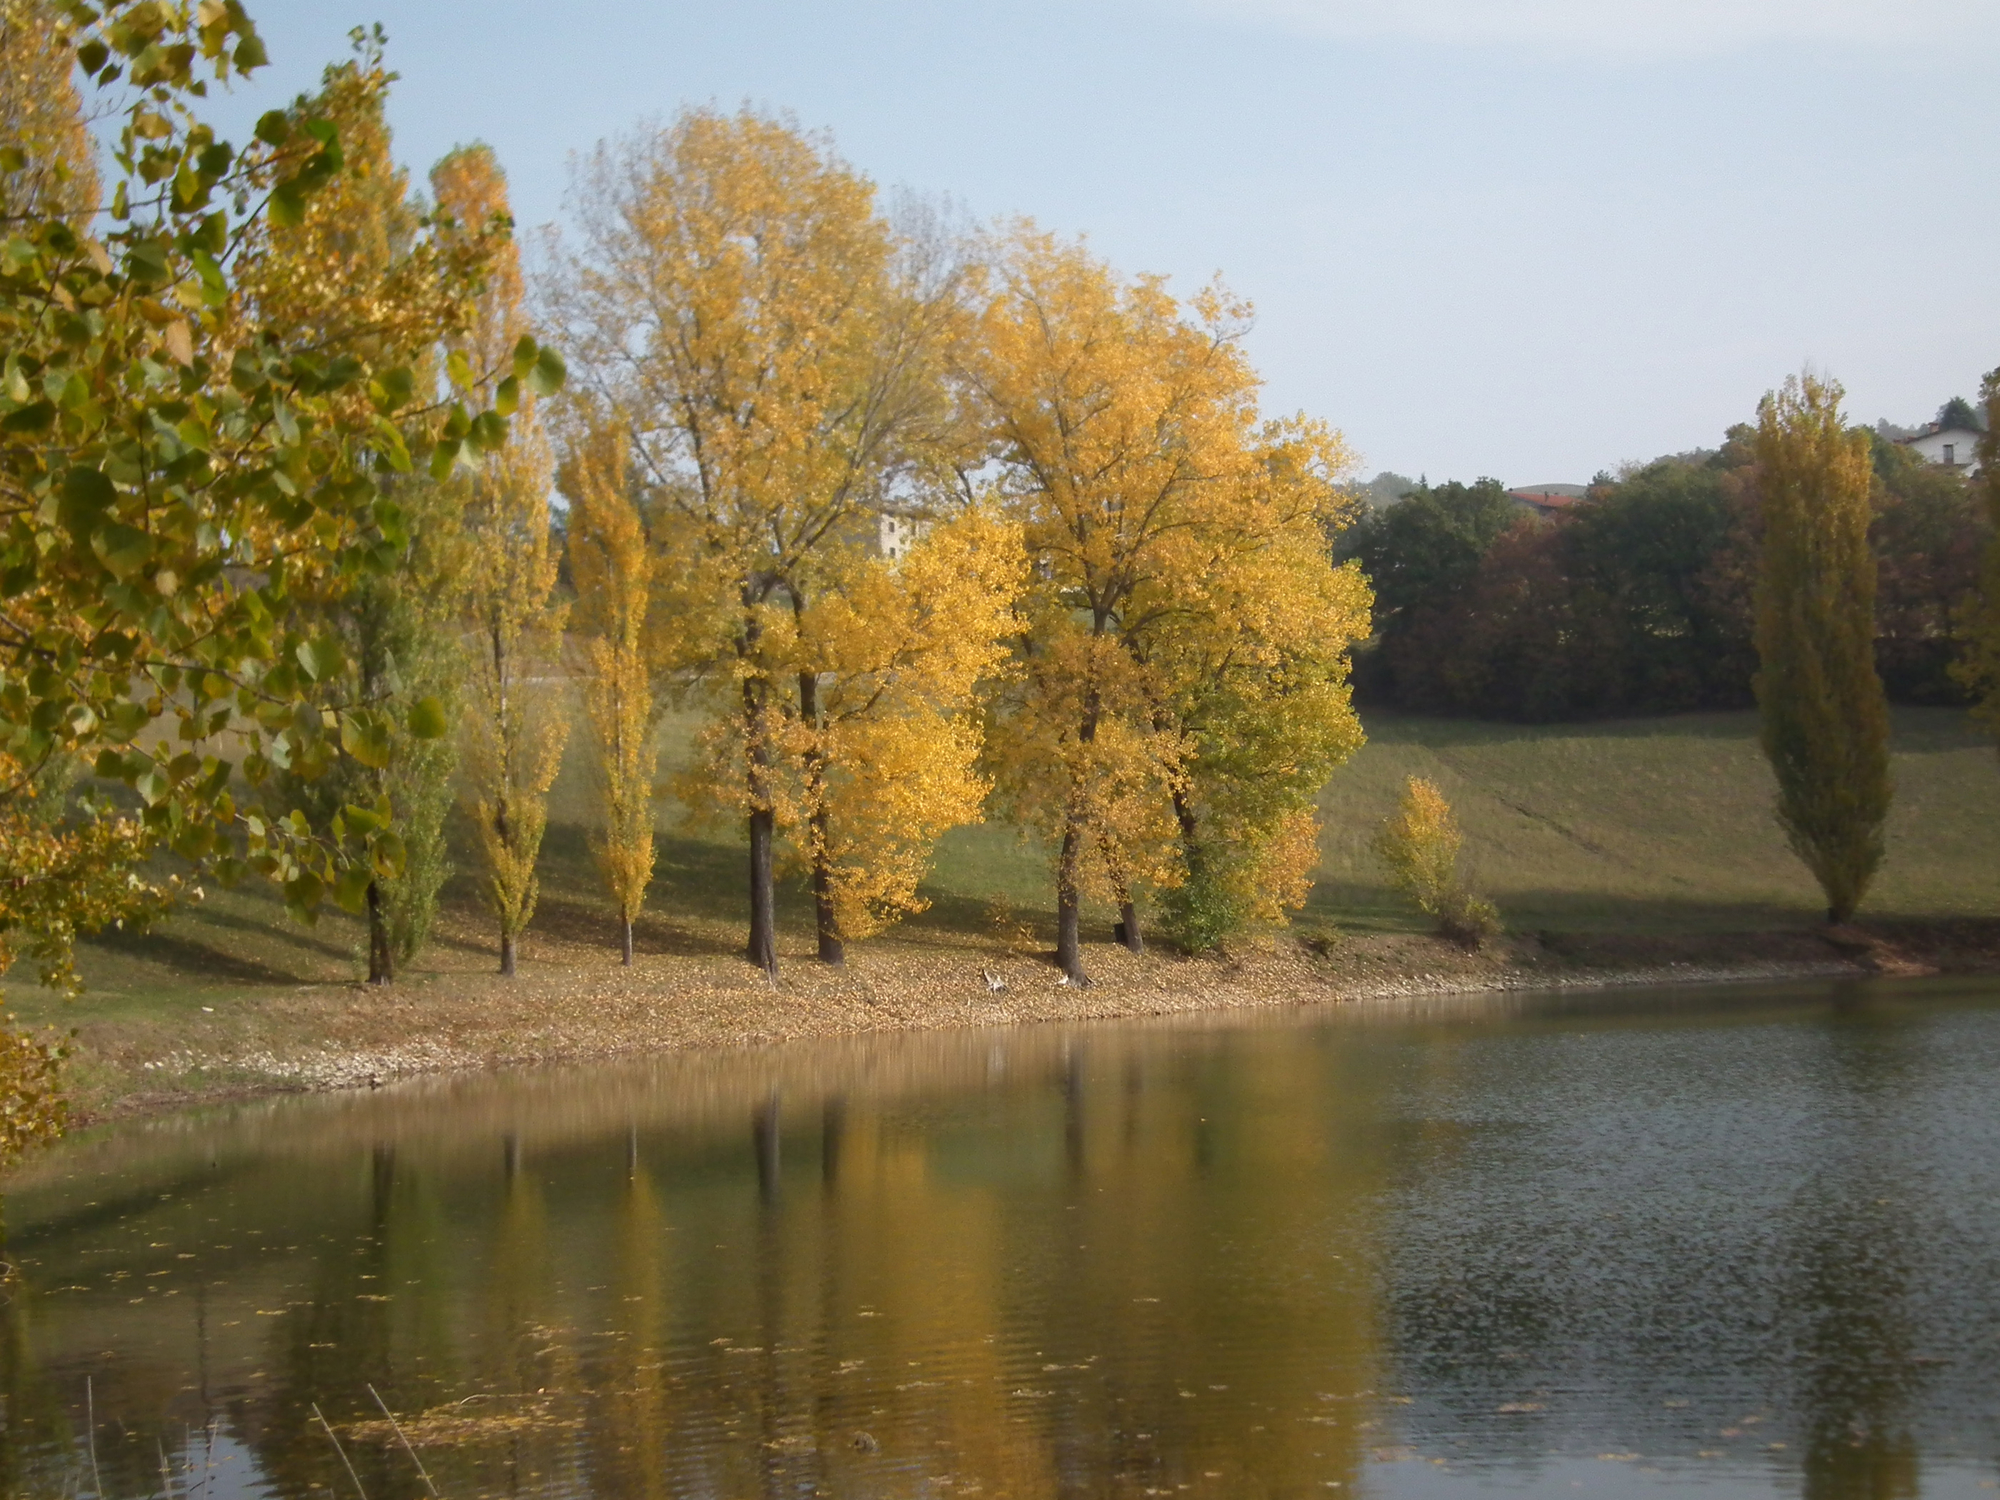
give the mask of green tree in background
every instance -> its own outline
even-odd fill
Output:
[[[1790,379],[1761,403],[1755,449],[1764,532],[1756,599],[1756,641],[1760,663],[1754,686],[1762,717],[1762,744],[1778,781],[1778,816],[1792,847],[1820,882],[1833,923],[1847,920],[1859,904],[1883,856],[1883,826],[1890,803],[1887,703],[1873,654],[1876,565],[1868,540],[1873,475],[1869,434],[1842,425],[1839,384],[1810,375]]]
[[[1981,411],[1962,397],[1953,397],[1939,409],[1936,420],[1940,429],[1957,429],[1977,431],[1991,431],[1990,415],[1983,419]],[[1982,390],[1982,400],[1985,394]]]

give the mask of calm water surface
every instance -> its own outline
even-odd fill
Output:
[[[605,1068],[425,1082],[359,1097],[295,1099],[134,1125],[70,1142],[17,1174],[5,1205],[18,1282],[0,1316],[0,1482],[6,1494],[417,1497],[430,1491],[370,1392],[380,1393],[443,1496],[1451,1496],[1480,1492],[1852,1497],[1987,1495],[2000,1465],[2000,988],[1930,983],[1472,1001],[1179,1022],[892,1037]]]

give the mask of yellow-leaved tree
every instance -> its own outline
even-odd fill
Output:
[[[10,224],[27,217],[62,218],[84,229],[100,205],[101,185],[93,142],[76,81],[74,36],[51,0],[0,0],[0,140],[22,156],[20,168],[0,175],[0,213]]]
[[[629,445],[621,423],[590,421],[565,466],[563,488],[569,500],[568,549],[577,603],[573,616],[586,671],[583,687],[590,737],[590,758],[601,821],[590,847],[619,915],[622,962],[629,967],[634,959],[634,923],[642,907],[655,860],[653,800],[657,714],[647,644],[653,561],[642,517],[630,489]]]
[[[1463,838],[1450,805],[1437,785],[1427,778],[1409,776],[1395,812],[1377,831],[1373,847],[1383,862],[1391,885],[1426,915],[1434,919],[1441,934],[1474,947],[1499,928],[1499,914],[1490,902],[1468,891],[1457,866]]]
[[[1237,344],[1249,310],[1212,285],[1182,306],[1156,277],[1123,279],[1084,249],[1021,226],[998,253],[998,285],[965,363],[968,381],[986,410],[1009,506],[1022,525],[1033,569],[1016,672],[993,701],[989,758],[1012,815],[1044,838],[1055,855],[1058,961],[1071,983],[1087,983],[1080,952],[1080,902],[1092,890],[1119,907],[1118,938],[1140,950],[1139,892],[1171,892],[1198,878],[1198,899],[1179,908],[1178,936],[1197,948],[1240,921],[1296,904],[1313,861],[1311,797],[1361,738],[1346,697],[1346,649],[1366,628],[1369,592],[1356,572],[1332,569],[1324,530],[1341,516],[1334,482],[1347,461],[1332,433],[1308,423],[1264,425],[1254,403],[1258,381]]]
[[[977,771],[983,744],[975,703],[976,689],[1004,663],[1027,565],[1018,527],[985,505],[938,522],[897,559],[850,552],[844,577],[823,577],[819,603],[799,615],[798,672],[812,686],[789,746],[802,825],[794,842],[815,894],[821,958],[838,963],[848,939],[867,936],[928,904],[916,893],[938,838],[951,828],[979,821],[991,783]]]
[[[656,673],[669,674],[712,714],[701,775],[684,785],[696,810],[726,809],[742,818],[749,845],[749,960],[773,975],[777,966],[774,864],[779,837],[808,821],[787,756],[834,748],[829,736],[797,729],[821,724],[817,674],[798,655],[807,618],[866,550],[875,510],[902,485],[920,485],[935,466],[924,455],[958,430],[942,373],[944,352],[962,324],[961,272],[944,243],[898,234],[875,209],[873,187],[818,141],[767,115],[690,110],[665,127],[596,151],[577,182],[581,247],[559,257],[547,292],[579,366],[579,384],[625,421],[634,473],[657,517],[654,606],[665,628],[653,635]],[[841,947],[823,904],[820,954],[837,960]]]
[[[1209,518],[1210,553],[1196,598],[1164,617],[1138,641],[1165,683],[1164,710],[1189,747],[1173,797],[1185,877],[1164,899],[1168,933],[1185,951],[1206,951],[1246,926],[1276,924],[1304,903],[1319,856],[1318,793],[1363,741],[1348,682],[1352,647],[1369,633],[1373,594],[1355,563],[1332,564],[1330,538],[1349,523],[1352,505],[1340,484],[1352,462],[1338,435],[1323,423],[1296,418],[1268,423],[1246,443],[1255,463],[1218,500]]]
[[[547,820],[547,795],[559,770],[569,725],[560,705],[559,659],[565,609],[551,598],[560,565],[550,536],[551,449],[531,394],[521,389],[519,370],[495,380],[495,410],[512,418],[512,435],[504,452],[492,455],[470,477],[465,506],[467,533],[464,699],[461,796],[474,827],[482,891],[499,927],[499,971],[511,977],[516,971],[518,938],[532,917],[538,894],[536,868]],[[454,381],[470,388],[480,372],[502,372],[527,331],[518,254],[511,243],[493,261],[472,327],[448,364]],[[469,227],[509,219],[505,176],[489,147],[456,149],[433,169],[431,186],[441,208]]]

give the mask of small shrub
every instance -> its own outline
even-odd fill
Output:
[[[1192,872],[1182,884],[1161,894],[1162,926],[1168,937],[1183,953],[1192,956],[1213,952],[1248,922],[1246,903],[1234,885],[1205,863]]]
[[[1409,777],[1396,814],[1386,820],[1374,839],[1374,848],[1386,866],[1391,885],[1436,922],[1438,933],[1472,948],[1500,931],[1499,913],[1492,903],[1467,891],[1460,878],[1456,863],[1463,839],[1449,805],[1436,785],[1426,778]]]

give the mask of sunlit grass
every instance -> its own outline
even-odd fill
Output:
[[[1386,889],[1367,843],[1410,773],[1433,778],[1457,807],[1471,879],[1516,930],[1672,932],[1785,928],[1809,924],[1821,914],[1817,889],[1787,849],[1771,814],[1772,781],[1757,748],[1755,716],[1743,712],[1576,726],[1526,727],[1368,715],[1369,743],[1327,789],[1323,865],[1300,926],[1309,931],[1406,931],[1417,925]],[[225,997],[355,979],[362,969],[360,924],[331,910],[311,931],[290,921],[269,889],[255,885],[209,896],[146,937],[115,935],[88,945],[83,965],[92,995],[69,1015],[169,1017]],[[1862,915],[1925,917],[2000,913],[2000,758],[1956,710],[1900,710],[1896,717],[1896,800],[1887,861]],[[727,953],[740,939],[746,859],[731,828],[696,826],[668,799],[661,803],[660,856],[640,941],[651,952]],[[900,929],[904,942],[1011,926],[1051,932],[1053,899],[1047,861],[1007,827],[989,824],[955,831],[940,847],[929,910]],[[573,746],[553,795],[539,910],[525,950],[529,963],[615,942],[615,928],[587,849],[591,796],[580,747]],[[494,946],[468,862],[461,857],[437,940],[410,977],[419,981],[492,965]],[[677,717],[662,727],[662,778],[685,761],[692,724]],[[795,879],[780,891],[782,923],[796,935],[810,926],[810,899]],[[17,982],[13,992],[30,1016],[63,1014]]]

